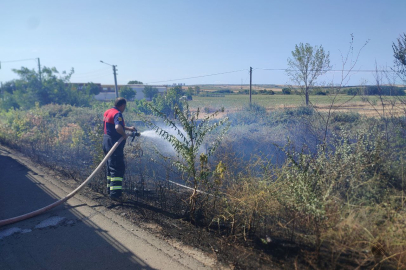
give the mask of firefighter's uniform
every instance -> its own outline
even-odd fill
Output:
[[[120,198],[122,194],[122,185],[125,169],[124,156],[124,152],[123,152],[126,140],[123,140],[110,157],[107,161],[107,189],[109,194],[111,198],[116,199]],[[122,125],[124,130],[125,124],[124,119],[122,114],[115,106],[105,112],[103,120],[104,122],[103,149],[104,153],[107,154],[113,146],[122,136],[122,135],[117,132],[114,125]]]

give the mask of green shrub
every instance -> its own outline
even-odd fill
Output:
[[[359,120],[361,117],[359,113],[337,113],[333,115],[333,121],[336,122],[353,123]]]
[[[266,108],[263,106],[256,103],[252,103],[251,106],[248,106],[243,109],[250,112],[251,112],[259,116],[265,116],[266,114]]]
[[[259,122],[263,122],[267,115],[266,108],[263,106],[256,103],[252,103],[251,106],[245,106],[242,111],[238,112],[239,113],[231,114],[229,117],[230,121],[234,124],[250,124]]]
[[[263,89],[265,90],[261,90],[257,91],[261,94],[268,95],[274,95],[275,94],[273,90],[269,90]]]
[[[234,92],[229,89],[220,89],[222,90],[218,90],[214,91],[214,93],[227,94],[233,94]]]
[[[285,110],[285,113],[292,116],[303,116],[308,115],[306,116],[313,115],[315,111],[314,110],[312,107],[306,106],[301,106],[293,109],[289,109]]]
[[[381,86],[369,85],[371,86],[357,87],[353,87],[345,90],[348,96],[349,95],[373,95],[394,96],[405,96],[405,87],[391,86]]]
[[[212,155],[223,138],[228,129],[228,125],[224,125],[228,122],[227,118],[217,121],[210,121],[221,111],[217,111],[212,114],[207,116],[199,120],[199,111],[192,113],[189,109],[189,104],[185,101],[181,109],[177,104],[174,108],[174,112],[176,119],[172,120],[166,115],[154,107],[150,105],[151,109],[157,115],[164,120],[165,125],[176,131],[177,136],[172,135],[166,130],[158,126],[152,122],[148,122],[149,126],[161,137],[170,143],[180,159],[175,157],[171,162],[173,167],[178,169],[182,174],[184,181],[191,186],[193,191],[189,198],[189,212],[192,220],[196,221],[195,214],[199,207],[196,205],[199,193],[196,190],[203,189],[207,190],[216,185],[216,182],[210,182],[211,178],[209,177],[211,173],[208,166],[208,158]],[[199,153],[200,147],[206,139],[206,137],[216,129],[221,130],[216,139],[210,142],[210,149],[204,153]]]
[[[291,90],[288,88],[283,88],[282,91],[283,94],[286,95],[290,95],[291,94]]]
[[[327,95],[327,93],[321,90],[319,90],[315,92],[315,95]]]

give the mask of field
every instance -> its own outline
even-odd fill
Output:
[[[381,102],[377,96],[369,97],[368,101],[363,97],[359,96],[337,95],[333,101],[334,96],[310,96],[310,100],[315,108],[321,111],[326,111],[330,109],[332,103],[334,102],[333,110],[338,111],[359,113],[368,116],[379,116],[382,112]],[[243,110],[245,107],[249,106],[249,95],[226,95],[218,97],[207,97],[193,96],[193,100],[189,102],[190,106],[195,110],[199,107],[202,111],[211,112],[219,109],[224,108],[225,114],[231,113]],[[265,107],[268,112],[276,109],[298,107],[304,104],[304,97],[300,95],[252,95],[252,102]],[[384,102],[386,110],[398,115],[404,113],[403,106],[398,107],[399,101],[394,97],[386,97]]]
[[[215,84],[211,85],[200,85],[202,91],[213,91],[224,90],[229,89],[229,90],[237,92],[243,90],[249,90],[249,85],[245,84],[240,85],[234,84],[220,84],[218,85]],[[281,92],[283,87],[288,87],[284,85],[266,84],[254,84],[256,85],[252,85],[252,90],[272,90],[276,92]],[[184,90],[188,89],[184,86]]]

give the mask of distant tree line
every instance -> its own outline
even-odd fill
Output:
[[[264,89],[262,90],[252,90],[251,93],[253,95],[259,95],[257,94],[266,95],[273,95],[276,93],[272,90],[268,90]],[[243,89],[245,90],[240,90],[236,93],[241,94],[249,95],[249,90],[247,89]],[[234,92],[230,90],[222,90],[218,91],[214,91],[220,93],[226,93],[224,94],[230,93],[228,94],[233,94]]]
[[[356,87],[348,89],[347,92],[348,95],[373,95],[392,96],[404,96],[405,94],[405,87],[388,86],[366,86],[364,87]]]

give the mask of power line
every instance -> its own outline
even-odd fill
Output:
[[[184,80],[198,78],[213,76],[225,74],[239,72],[243,71],[247,71],[247,69],[244,69],[240,70],[233,71],[218,73],[205,75],[190,77],[177,79],[173,79],[160,81],[148,82],[148,84],[157,83],[167,82],[174,81]]]
[[[329,72],[392,72],[392,73],[397,71],[387,70],[378,70],[374,69],[358,70],[353,69],[349,70],[344,69],[342,70],[324,70],[322,71]],[[254,68],[254,70],[261,70],[278,71],[299,71],[297,70],[290,69],[272,68]],[[311,71],[315,71],[313,70],[308,70]]]
[[[89,74],[95,73],[99,73],[109,70],[109,68],[102,68],[104,69],[100,69],[86,72],[82,73],[74,73],[74,75],[79,76],[87,76]]]
[[[183,80],[206,77],[219,75],[238,72],[245,71],[250,71],[246,69],[242,69],[242,70],[231,71],[205,75],[176,79],[172,79],[159,81],[149,82],[147,84],[159,83]],[[382,70],[370,69],[358,70],[350,69],[352,70],[344,69],[342,70],[324,70],[327,72],[369,72],[367,73],[376,72],[390,72],[392,73],[396,71],[388,70]],[[284,68],[253,68],[253,70],[277,71],[297,71],[299,70],[295,70]],[[308,71],[312,71],[314,70],[310,70]]]
[[[24,61],[37,60],[39,61],[39,58],[31,58],[33,59],[28,59],[16,60],[4,61],[0,61],[0,70],[1,68],[1,64],[3,63],[7,63],[20,62]]]
[[[33,59],[28,59],[16,60],[4,61],[0,61],[2,63],[6,63],[19,62],[32,60],[36,60],[39,58],[31,58]]]
[[[73,74],[71,78],[71,79],[76,80],[82,80],[82,81],[91,79],[92,80],[93,80],[101,78],[104,78],[108,75],[106,74],[93,74],[86,76],[75,76],[75,74]]]

